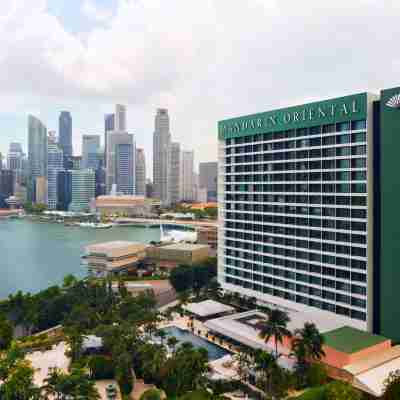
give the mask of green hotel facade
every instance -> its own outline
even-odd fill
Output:
[[[348,325],[383,335],[396,341],[400,340],[400,88],[384,89],[378,94],[362,93],[220,121],[218,125],[219,147],[218,189],[220,221],[218,253],[218,279],[224,289],[255,297],[261,302],[300,311],[323,310],[330,316],[343,319]]]

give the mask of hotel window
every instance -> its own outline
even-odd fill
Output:
[[[366,120],[360,120],[356,121],[353,121],[351,122],[351,126],[352,130],[357,130],[366,129]]]

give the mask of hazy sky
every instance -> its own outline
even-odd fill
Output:
[[[400,0],[343,0],[327,1],[315,0],[31,0],[1,0],[0,15],[0,152],[7,153],[9,141],[21,141],[26,149],[27,139],[27,114],[31,113],[41,118],[49,129],[56,129],[59,110],[70,110],[73,117],[74,151],[80,153],[81,135],[85,133],[103,133],[103,113],[112,112],[116,102],[128,105],[128,130],[136,135],[137,145],[144,148],[150,165],[155,108],[163,106],[169,109],[173,139],[181,142],[186,149],[195,149],[196,161],[210,161],[216,159],[216,122],[220,119],[257,112],[310,100],[400,85],[400,57],[399,50],[400,24]]]

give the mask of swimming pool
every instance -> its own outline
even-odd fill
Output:
[[[226,350],[206,340],[191,333],[190,331],[184,330],[175,326],[170,326],[162,329],[167,333],[168,337],[174,337],[178,340],[178,344],[186,342],[192,343],[195,348],[204,348],[208,351],[208,355],[210,362],[231,353]]]

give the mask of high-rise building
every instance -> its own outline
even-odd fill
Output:
[[[155,197],[154,196],[154,188],[153,184],[149,178],[146,182],[146,197],[151,198]]]
[[[115,116],[115,131],[120,132],[126,132],[127,130],[126,117],[126,106],[118,104],[116,105]]]
[[[0,171],[3,167],[3,156],[1,152],[0,153]]]
[[[73,153],[72,138],[72,119],[71,115],[69,111],[61,111],[59,118],[59,144],[63,152],[64,158],[64,167],[67,168],[67,164],[68,160],[72,157]]]
[[[183,201],[195,201],[195,192],[194,169],[194,151],[182,151],[181,176],[181,197]]]
[[[23,170],[25,158],[25,156],[23,152],[22,147],[20,143],[12,142],[14,143],[10,143],[9,150],[7,156],[7,168],[13,170],[14,174],[15,184],[21,185],[22,184],[26,184],[26,177]]]
[[[47,130],[44,124],[37,118],[31,115],[28,118],[28,156],[29,166],[28,189],[28,200],[34,202],[36,201],[36,179],[39,177],[44,177],[47,181]]]
[[[57,198],[58,200],[57,191],[57,177],[59,171],[63,170],[63,153],[61,149],[54,139],[54,137],[49,137],[48,146],[48,169],[47,173],[48,183],[47,204],[49,209],[54,210],[57,208]]]
[[[63,211],[68,211],[72,198],[72,170],[62,170],[57,172],[57,209]]]
[[[100,166],[95,170],[95,197],[97,198],[98,196],[105,195],[107,194],[106,185],[106,170],[104,167]]]
[[[136,194],[138,195],[145,196],[146,194],[146,163],[144,149],[140,148],[136,148]]]
[[[218,279],[224,289],[256,297],[258,301],[300,311],[305,310],[322,309],[331,319],[337,315],[344,316],[350,325],[380,334],[396,341],[400,341],[400,333],[397,322],[400,318],[398,286],[400,279],[399,259],[400,215],[398,211],[400,184],[397,174],[400,120],[400,88],[381,90],[380,96],[364,93],[231,119],[219,122],[219,163],[218,196],[219,202]]]
[[[108,135],[107,166],[106,180],[107,186],[107,192],[109,193],[115,184],[118,192],[128,195],[134,195],[136,190],[135,183],[135,166],[136,151],[134,135],[126,133],[115,132]]]
[[[91,169],[83,169],[79,170],[71,170],[71,177],[72,189],[71,202],[69,206],[69,210],[75,212],[82,212],[89,211],[90,207],[90,203],[95,197],[95,172]]]
[[[104,166],[106,166],[107,157],[106,156],[107,149],[108,137],[109,132],[113,132],[115,129],[115,114],[106,114],[104,117],[104,124],[105,128],[104,133],[104,159],[105,163]]]
[[[82,135],[82,163],[81,167],[84,169],[90,168],[95,170],[99,167],[98,161],[99,163],[98,155],[100,147],[100,135]]]
[[[8,206],[5,200],[14,194],[14,171],[7,169],[1,168],[0,171],[0,208],[4,208],[8,207]]]
[[[204,162],[199,164],[199,188],[206,188],[207,192],[207,201],[213,202],[217,201],[217,178],[218,162]]]
[[[157,113],[155,117],[155,129],[153,137],[153,175],[154,197],[159,198],[163,204],[169,204],[170,201],[169,196],[169,190],[170,160],[170,144],[171,140],[170,125],[168,110],[159,108],[161,109],[157,109]]]
[[[38,204],[42,204],[47,205],[48,203],[48,181],[46,176],[40,176],[35,179],[35,202]]]
[[[181,152],[180,143],[176,142],[172,142],[170,145],[170,166],[169,189],[169,200],[171,204],[178,204],[181,200],[181,174],[182,156]]]

